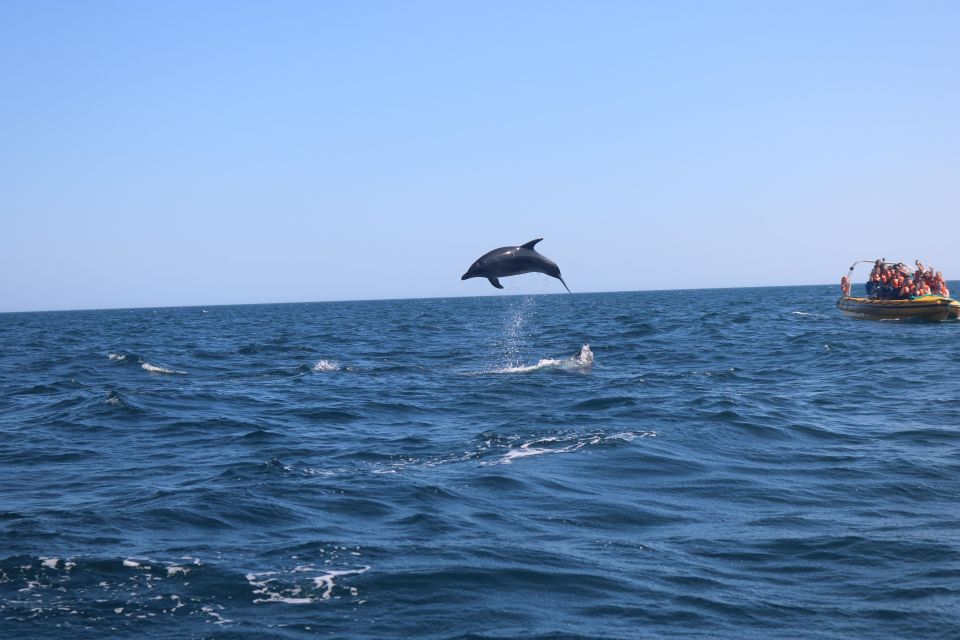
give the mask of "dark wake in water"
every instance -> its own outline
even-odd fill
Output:
[[[951,364],[960,358],[956,324],[912,325],[851,321],[835,312],[833,288],[807,288],[366,302],[1,315],[0,337],[0,637],[308,638],[312,637],[539,638],[944,638],[960,627],[960,462],[960,412]]]

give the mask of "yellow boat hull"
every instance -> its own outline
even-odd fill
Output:
[[[938,322],[939,321],[960,319],[960,302],[946,297],[929,295],[907,300],[885,300],[845,296],[841,297],[836,306],[847,315],[864,318],[885,320],[890,319],[906,320],[913,319]]]

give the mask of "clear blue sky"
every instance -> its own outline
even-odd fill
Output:
[[[515,1],[439,2],[129,2],[6,0],[0,4],[0,311],[498,294],[485,280],[458,280],[469,264],[488,249],[544,237],[539,249],[557,262],[574,292],[835,282],[854,259],[880,257],[930,260],[952,279],[960,279],[960,3],[954,1],[614,2]],[[543,275],[505,279],[509,293],[563,291],[561,284]]]

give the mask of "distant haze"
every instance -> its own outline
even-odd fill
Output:
[[[0,12],[0,311],[500,294],[484,280],[459,281],[469,264],[489,249],[544,237],[537,249],[558,263],[573,292],[836,282],[854,260],[880,257],[931,262],[952,280],[960,278],[957,216],[960,211],[960,3],[954,2],[203,2],[45,2],[6,0]],[[537,274],[504,279],[505,293],[564,292],[559,281]]]

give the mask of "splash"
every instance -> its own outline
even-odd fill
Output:
[[[311,369],[314,372],[327,372],[340,370],[341,367],[339,362],[323,359],[322,359],[315,363]]]
[[[576,355],[565,359],[556,359],[550,358],[540,359],[535,365],[523,366],[514,365],[495,370],[494,373],[526,373],[546,369],[555,369],[576,370],[583,371],[588,370],[594,365],[594,355],[588,344],[584,344]]]
[[[531,296],[526,296],[519,301],[511,304],[511,312],[503,331],[503,337],[500,343],[504,366],[509,367],[519,366],[522,349],[526,341],[526,327],[528,319],[534,314],[536,300]]]
[[[578,354],[572,358],[580,368],[592,367],[594,361],[594,355],[588,344],[584,344]]]

